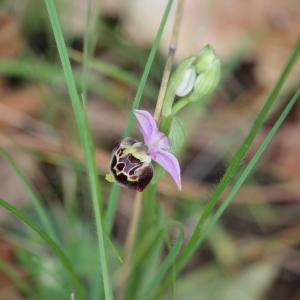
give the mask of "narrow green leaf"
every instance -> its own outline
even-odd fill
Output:
[[[48,215],[44,207],[43,206],[43,202],[38,193],[31,184],[27,177],[25,175],[17,164],[16,162],[8,152],[2,148],[0,148],[0,155],[1,155],[6,159],[13,169],[23,185],[26,190],[27,193],[30,198],[34,208],[36,211],[41,223],[48,234],[54,239],[56,239],[56,236],[55,231]]]
[[[26,295],[30,295],[32,292],[32,290],[28,283],[20,276],[18,272],[16,272],[14,268],[7,262],[0,257],[0,271],[4,273],[5,275],[11,279],[21,292],[25,293]]]
[[[137,109],[139,106],[146,82],[148,78],[150,71],[152,65],[159,46],[160,40],[168,18],[173,1],[174,0],[169,0],[160,23],[158,30],[151,49],[145,66],[144,71],[139,84],[131,109],[126,129],[125,128],[124,136],[130,136],[133,127],[134,117],[134,109]],[[108,234],[111,232],[117,206],[120,192],[120,188],[117,184],[113,184],[109,195],[108,202],[108,207],[106,212],[105,223]]]
[[[254,155],[247,165],[243,170],[235,183],[232,188],[230,192],[223,202],[217,210],[215,214],[210,218],[208,223],[205,227],[198,242],[200,246],[215,224],[232,201],[235,196],[257,163],[259,159],[284,121],[294,105],[300,96],[300,87],[295,94],[288,103],[283,111],[267,135],[262,142]]]
[[[133,86],[138,86],[139,80],[139,79],[135,73],[125,70],[120,67],[108,62],[103,61],[98,58],[90,58],[90,62],[89,67],[90,68],[101,73],[106,76],[119,81],[129,84]],[[69,49],[69,55],[71,59],[73,59],[78,62],[82,62],[83,58],[81,52],[77,51],[73,49]],[[154,85],[150,88],[154,89]],[[0,67],[0,71],[1,73],[1,69]]]
[[[265,103],[258,115],[251,128],[250,131],[240,146],[221,180],[212,194],[209,201],[197,223],[190,239],[176,263],[176,273],[178,273],[186,263],[198,247],[202,232],[203,226],[206,221],[210,216],[213,209],[217,203],[221,195],[228,185],[233,175],[237,170],[241,162],[248,150],[257,134],[260,130],[272,107],[279,94],[280,91],[292,68],[295,64],[300,53],[300,40],[297,41],[287,62],[284,68],[272,90]],[[160,290],[159,294],[165,290],[171,281],[171,276],[170,273]]]
[[[241,173],[239,177],[233,186],[230,192],[223,202],[217,210],[215,214],[209,219],[208,224],[204,228],[198,243],[199,247],[203,242],[207,236],[212,230],[216,223],[220,218],[225,210],[230,204],[237,193],[249,175],[256,165],[258,161],[269,144],[278,130],[281,126],[291,110],[294,105],[300,96],[300,87],[295,94],[288,103],[262,142],[256,152],[252,158],[248,163]]]
[[[183,266],[184,264],[198,247],[198,243],[201,232],[202,226],[209,216],[212,210],[215,206],[221,195],[229,183],[233,175],[238,168],[241,162],[248,150],[251,145],[257,134],[260,130],[272,106],[277,98],[282,87],[291,69],[295,63],[300,53],[300,40],[298,40],[286,65],[274,87],[257,117],[249,133],[237,151],[234,157],[226,171],[220,182],[212,194],[209,201],[197,223],[197,224],[188,243],[184,250],[184,251],[178,262],[177,266],[179,265]]]
[[[184,127],[182,123],[179,118],[174,117],[172,120],[171,127],[170,126],[169,140],[171,145],[172,151],[172,152],[177,153],[182,147],[184,143],[185,139],[185,131]]]
[[[85,18],[85,28],[84,32],[83,51],[83,56],[82,77],[81,84],[83,105],[85,106],[87,101],[87,88],[88,74],[90,53],[89,52],[89,21],[91,13],[91,0],[87,0],[87,6]]]
[[[154,290],[164,277],[165,275],[172,266],[176,258],[179,253],[184,241],[184,229],[183,229],[181,224],[176,224],[176,228],[180,229],[179,230],[179,234],[173,246],[169,245],[169,252],[163,263],[161,265],[157,273],[157,274],[152,280],[148,287],[146,292],[144,293],[144,297],[141,299],[145,299],[151,295]]]
[[[40,228],[32,221],[26,216],[18,209],[4,200],[0,198],[0,205],[7,210],[17,218],[21,221],[27,225],[34,231],[44,240],[54,253],[60,261],[65,268],[71,279],[77,294],[78,299],[85,299],[84,294],[84,290],[79,279],[78,278],[73,268],[72,263],[69,259],[64,253],[56,242],[44,231]]]
[[[102,223],[101,212],[102,197],[100,191],[100,187],[94,152],[94,147],[87,118],[77,91],[75,81],[62,32],[55,5],[53,0],[44,0],[46,5],[50,21],[56,42],[66,81],[76,121],[78,133],[83,147],[90,188],[92,199],[95,218],[98,242],[98,254],[100,258],[105,297],[108,300],[112,299],[112,293],[106,255],[106,250]]]

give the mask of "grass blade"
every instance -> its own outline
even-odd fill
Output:
[[[213,192],[208,203],[203,212],[198,222],[188,243],[182,256],[181,261],[186,261],[195,250],[197,248],[202,226],[209,216],[212,210],[216,204],[219,198],[229,183],[233,175],[238,168],[241,162],[248,150],[257,134],[260,130],[272,106],[277,98],[282,87],[284,83],[287,78],[289,73],[296,61],[300,53],[300,40],[298,40],[286,65],[284,69],[270,94],[261,110],[258,115],[249,133],[237,151],[234,157],[226,171],[220,182],[216,188]]]
[[[300,87],[295,94],[288,103],[283,111],[264,139],[254,155],[247,165],[241,173],[239,177],[233,186],[230,192],[223,202],[209,221],[205,227],[202,233],[198,243],[201,244],[212,229],[221,216],[224,211],[230,204],[242,185],[245,181],[248,176],[255,166],[265,150],[280,127],[283,123],[289,113],[296,102],[300,96]]]
[[[150,72],[151,67],[159,46],[160,40],[170,12],[172,6],[173,0],[169,0],[164,12],[158,31],[153,43],[144,71],[142,75],[141,80],[139,85],[133,102],[128,120],[127,126],[124,133],[125,136],[129,136],[131,134],[133,126],[134,120],[134,109],[138,108],[140,103],[144,88]]]
[[[14,268],[7,262],[4,259],[0,258],[0,271],[4,273],[5,275],[11,279],[21,292],[22,292],[26,295],[30,295],[32,292],[30,285],[20,276],[18,272],[16,272]]]
[[[0,148],[0,155],[2,155],[9,163],[22,183],[26,191],[30,198],[34,208],[36,211],[41,223],[48,234],[54,239],[56,239],[56,236],[55,231],[46,211],[43,206],[42,201],[40,197],[37,192],[31,184],[27,177],[24,174],[16,162],[9,153],[5,150]]]
[[[211,231],[216,223],[218,221],[225,210],[230,204],[237,193],[257,163],[259,159],[284,121],[291,110],[293,106],[300,97],[300,87],[295,94],[288,103],[283,111],[262,142],[254,155],[245,168],[244,168],[239,177],[233,186],[230,192],[227,196],[224,201],[217,210],[215,214],[210,218],[206,226],[203,228],[201,236],[198,241],[198,247],[202,244],[207,236]],[[166,286],[167,280],[164,286],[159,291],[155,299],[159,299],[163,291]],[[170,277],[168,277],[168,281],[170,281]]]
[[[124,133],[124,136],[130,136],[133,127],[134,119],[134,115],[133,113],[134,109],[138,108],[140,103],[141,99],[145,86],[147,80],[150,72],[151,67],[158,49],[162,34],[164,29],[172,6],[173,0],[169,0],[166,7],[162,18],[155,38],[147,60],[135,97],[133,102],[128,120],[127,126]],[[115,214],[119,198],[120,188],[117,184],[113,184],[110,193],[108,201],[108,206],[105,221],[106,227],[108,234],[110,234],[112,227]]]
[[[168,255],[167,256],[157,272],[157,275],[153,279],[149,285],[146,292],[144,293],[144,297],[142,297],[142,299],[146,299],[152,292],[161,281],[164,277],[165,275],[172,266],[176,258],[180,251],[184,241],[184,230],[181,224],[176,224],[176,228],[180,229],[179,230],[179,235],[176,241],[173,246],[169,245],[170,246]]]
[[[87,118],[77,91],[73,74],[66,47],[56,10],[55,5],[53,0],[44,0],[46,5],[50,21],[56,42],[65,77],[70,96],[73,109],[75,116],[78,131],[81,143],[83,147],[90,188],[92,199],[95,218],[98,242],[98,253],[100,258],[105,298],[108,300],[112,300],[112,293],[107,262],[101,214],[101,206],[102,200],[98,178],[97,169],[95,161],[94,149],[91,134],[87,120]]]
[[[57,243],[44,231],[40,228],[19,210],[4,200],[0,198],[0,205],[7,210],[17,218],[21,221],[27,225],[41,237],[47,244],[55,254],[65,268],[68,273],[76,291],[79,299],[84,299],[84,291],[80,282],[74,270],[71,262],[61,249]]]
[[[137,87],[139,83],[139,77],[133,72],[125,70],[120,67],[108,62],[106,62],[98,58],[94,58],[90,57],[89,68],[102,74],[111,79],[123,82],[132,86]],[[68,52],[71,59],[75,61],[83,64],[84,59],[84,55],[83,55],[78,51],[70,48]],[[149,86],[148,84],[144,91],[148,96],[153,95],[156,90],[154,85]],[[0,71],[1,73],[1,67]],[[0,65],[1,66],[1,62]]]
[[[198,247],[201,236],[203,225],[210,215],[213,209],[217,203],[221,195],[229,183],[231,178],[238,168],[241,162],[248,150],[257,134],[260,130],[271,108],[278,96],[280,91],[292,68],[297,60],[300,53],[300,38],[296,43],[288,60],[280,76],[267,99],[264,105],[259,113],[248,134],[239,148],[221,180],[212,194],[209,201],[197,223],[190,239],[176,263],[176,273],[178,273],[186,263]],[[160,291],[166,289],[171,280],[171,275],[169,274]]]
[[[85,18],[85,27],[83,45],[83,55],[82,76],[81,86],[82,90],[82,96],[83,104],[85,107],[87,100],[87,84],[88,78],[89,58],[90,55],[89,50],[89,21],[91,13],[91,0],[87,0],[87,6]]]

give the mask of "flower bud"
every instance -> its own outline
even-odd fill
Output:
[[[208,45],[201,49],[197,56],[190,57],[182,61],[178,66],[172,76],[166,93],[165,104],[163,108],[163,114],[165,117],[176,114],[180,110],[189,103],[200,100],[214,91],[218,84],[221,76],[221,66],[219,58],[216,55],[213,49],[210,45]],[[175,96],[179,97],[178,101],[173,106]]]
[[[194,86],[193,92],[190,96],[190,100],[191,102],[196,101],[205,96],[208,95],[213,92],[216,88],[219,82],[221,74],[221,69],[220,62],[217,58],[215,60],[211,62],[209,70],[206,71],[199,74],[196,79]]]
[[[171,87],[175,85],[175,95],[180,98],[173,106],[173,102],[166,99],[168,103],[172,103],[172,109],[171,113],[168,111],[163,115],[168,116],[170,114],[174,115],[189,103],[198,101],[199,100],[213,92],[219,83],[221,75],[221,64],[213,49],[210,45],[208,45],[201,49],[197,56],[190,57],[179,64],[171,78],[172,86],[171,83],[168,91],[172,91]]]
[[[168,84],[167,90],[165,96],[162,112],[162,114],[165,118],[171,115],[174,101],[178,91],[178,95],[186,95],[191,92],[191,90],[193,87],[195,79],[194,69],[193,64],[195,60],[195,57],[188,57],[181,62],[176,68],[172,74]]]
[[[202,73],[203,72],[209,71],[211,67],[214,63],[218,59],[213,49],[210,45],[207,45],[203,48],[202,48],[197,56],[195,63],[196,70],[198,74]]]
[[[194,66],[189,67],[191,68],[186,69],[183,73],[181,80],[176,90],[176,95],[180,97],[184,97],[185,96],[191,92],[194,86],[196,79],[197,73],[196,75],[196,70]]]

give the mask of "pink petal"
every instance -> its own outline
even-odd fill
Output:
[[[153,140],[152,141],[154,134],[158,131],[156,123],[154,119],[151,114],[147,111],[143,110],[135,110],[135,112],[134,112],[139,124],[144,140],[145,144],[152,144]]]
[[[152,143],[153,148],[161,149],[165,149],[166,150],[170,149],[170,146],[168,138],[165,134],[157,130],[153,135],[152,138],[153,145]]]
[[[167,151],[161,150],[157,151],[151,151],[150,154],[153,160],[157,162],[160,165],[171,175],[177,186],[180,191],[181,189],[181,181],[180,168],[179,163],[176,157],[171,153]]]
[[[161,132],[158,129],[155,121],[151,114],[147,111],[143,110],[135,110],[135,115],[138,121],[144,140],[145,144],[146,144],[151,148],[159,149],[169,149],[170,145],[167,137]]]

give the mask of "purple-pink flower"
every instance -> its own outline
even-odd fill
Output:
[[[148,148],[148,153],[151,158],[160,165],[171,175],[177,186],[180,191],[181,189],[181,183],[180,166],[178,161],[176,157],[171,153],[171,149],[168,138],[164,133],[160,132],[154,119],[151,114],[147,111],[143,110],[135,110],[135,115],[138,121],[140,129],[144,139],[144,142]]]

